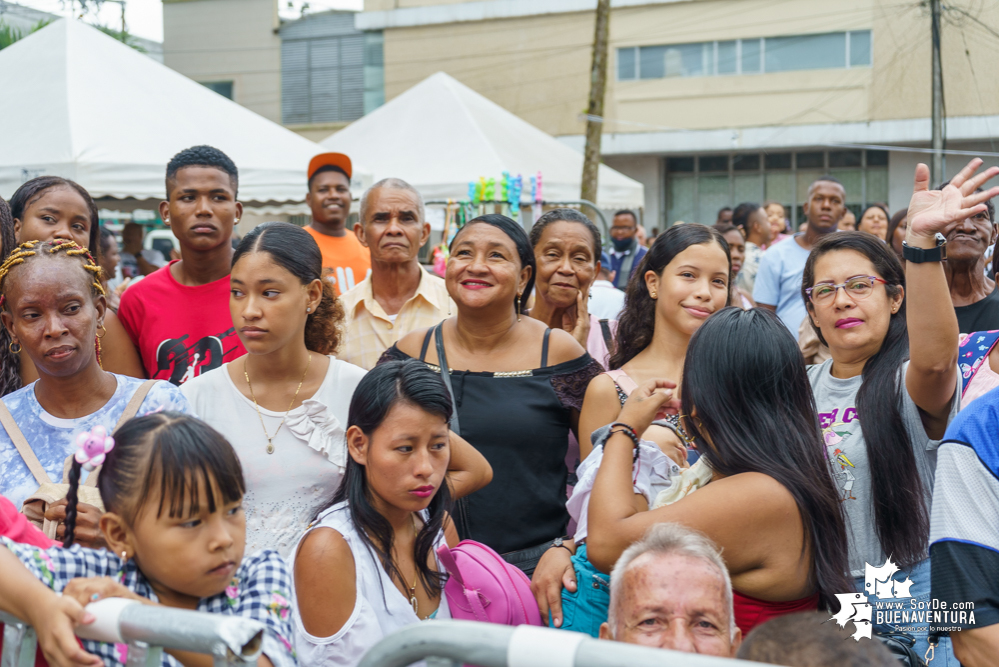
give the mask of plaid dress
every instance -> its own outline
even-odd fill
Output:
[[[263,652],[276,667],[294,667],[297,663],[290,641],[293,632],[291,624],[291,578],[286,564],[276,551],[265,550],[244,558],[229,586],[220,594],[200,600],[196,611],[212,613],[243,616],[264,623]],[[0,544],[14,553],[35,577],[59,594],[72,579],[82,577],[111,577],[139,596],[158,602],[158,598],[147,580],[132,560],[123,565],[120,558],[109,551],[90,549],[75,545],[68,549],[56,547],[45,549],[15,542],[0,536]],[[100,656],[108,667],[124,667],[127,657],[127,645],[83,640],[84,648],[92,654]],[[161,665],[165,667],[181,667],[180,663],[164,651]]]

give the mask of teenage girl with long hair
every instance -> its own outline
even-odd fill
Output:
[[[655,377],[680,378],[689,339],[709,316],[727,305],[731,280],[731,261],[727,243],[718,231],[698,224],[688,224],[670,228],[658,236],[628,285],[625,308],[619,321],[616,348],[610,359],[611,372],[597,376],[588,386],[580,415],[579,436],[581,455],[585,459],[592,449],[591,436],[593,431],[614,421],[626,396],[635,387]],[[682,446],[679,440],[673,440],[677,446]]]
[[[712,473],[707,484],[674,502],[646,511],[636,505],[631,461],[638,437],[667,402],[673,400],[675,383],[659,379],[647,381],[633,393],[610,430],[589,502],[588,558],[597,569],[608,573],[620,554],[655,524],[674,521],[704,533],[720,547],[732,578],[736,624],[744,634],[774,616],[824,607],[837,609],[835,595],[849,588],[845,575],[847,544],[843,514],[827,463],[806,370],[793,337],[773,314],[761,309],[728,308],[710,318],[692,337],[684,363],[679,405],[685,428]]]
[[[731,261],[728,244],[717,230],[698,224],[673,226],[658,236],[628,284],[625,307],[618,324],[616,349],[610,359],[610,371],[597,376],[588,384],[579,423],[580,458],[586,459],[593,452],[592,432],[616,420],[624,402],[635,386],[657,377],[680,377],[690,337],[711,314],[725,307],[729,299],[731,280]],[[573,540],[567,540],[562,548],[551,548],[545,553],[532,580],[532,587],[544,619],[549,617],[556,627],[562,627],[562,587],[573,595],[578,592],[577,580],[595,576],[585,554]],[[686,466],[687,450],[684,434],[676,418],[652,426],[643,436],[657,443],[663,454],[677,464]],[[646,469],[670,467],[667,459],[650,448],[642,462]],[[575,535],[582,539],[586,527],[580,524]],[[599,462],[583,463],[587,467],[599,466]],[[578,520],[585,523],[580,509]]]
[[[450,396],[439,374],[417,360],[385,362],[368,373],[359,383],[350,404],[347,435],[349,455],[344,479],[328,507],[320,512],[294,552],[296,650],[303,665],[357,665],[365,652],[393,630],[430,618],[450,618],[442,589],[446,577],[434,553],[444,542],[453,547],[459,540],[448,515],[452,496],[445,477],[450,456],[449,423],[453,410]]]
[[[233,256],[230,307],[233,325],[248,354],[186,382],[181,389],[197,413],[235,445],[247,479],[246,515],[250,550],[273,548],[288,558],[322,502],[340,485],[348,457],[344,440],[351,397],[366,371],[335,357],[343,332],[344,311],[331,282],[322,278],[322,256],[316,241],[300,227],[282,221],[261,224],[242,239]],[[487,484],[488,478],[474,473],[488,468],[483,458],[466,443],[457,443],[450,479],[462,495]]]

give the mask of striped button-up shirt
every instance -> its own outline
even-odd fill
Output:
[[[457,311],[447,291],[444,280],[424,270],[415,295],[405,303],[395,317],[389,317],[373,295],[370,275],[340,297],[346,314],[346,325],[345,338],[338,355],[339,358],[367,370],[374,368],[383,352],[409,332],[434,325]]]

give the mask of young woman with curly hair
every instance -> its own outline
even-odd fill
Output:
[[[318,506],[339,484],[345,465],[344,433],[350,399],[365,370],[334,358],[345,314],[330,282],[322,279],[322,255],[316,242],[302,228],[287,223],[273,222],[260,225],[243,238],[233,256],[230,305],[232,323],[248,354],[191,380],[181,387],[195,411],[234,445],[242,463],[246,481],[247,546],[250,552],[266,548],[280,550],[285,557],[301,536]]]

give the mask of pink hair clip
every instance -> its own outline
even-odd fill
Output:
[[[107,453],[113,449],[115,442],[113,437],[108,436],[106,428],[101,425],[97,425],[89,432],[80,433],[76,439],[77,450],[74,457],[76,461],[88,472],[103,464]]]

